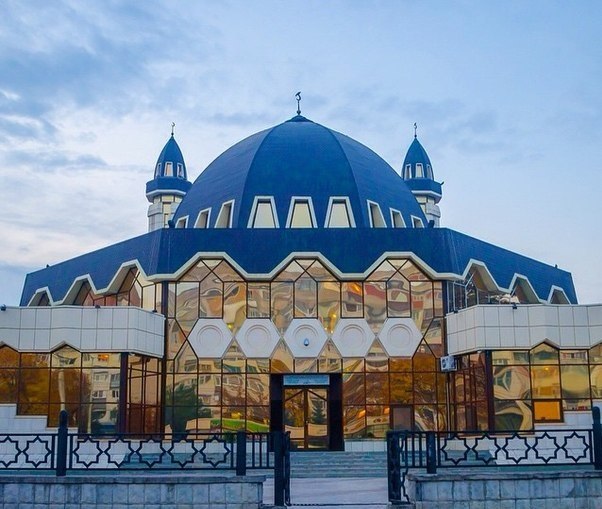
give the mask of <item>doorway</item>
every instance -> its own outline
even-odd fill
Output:
[[[284,391],[284,432],[290,432],[291,442],[291,447],[297,449],[329,449],[328,416],[328,401],[329,391],[328,387],[286,387]]]

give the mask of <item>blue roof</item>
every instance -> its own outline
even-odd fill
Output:
[[[211,207],[211,228],[215,225],[222,204],[233,199],[232,228],[247,228],[255,197],[274,197],[279,226],[285,226],[292,197],[311,197],[318,227],[324,226],[330,197],[348,197],[357,228],[370,226],[367,200],[375,202],[379,205],[387,225],[391,226],[390,208],[400,211],[407,225],[412,225],[412,215],[427,223],[422,210],[403,180],[381,157],[367,147],[348,137],[298,115],[286,122],[248,137],[227,150],[209,165],[198,177],[175,213],[174,222],[188,215],[190,225],[194,224],[200,211]]]
[[[463,275],[473,261],[484,263],[500,288],[510,288],[516,274],[526,277],[541,300],[547,300],[553,287],[562,288],[571,303],[577,302],[571,275],[567,272],[446,228],[400,228],[312,229],[215,229],[174,228],[158,230],[55,265],[30,274],[26,278],[21,300],[21,305],[26,305],[38,289],[48,287],[53,301],[61,301],[76,279],[88,274],[97,290],[106,288],[117,273],[121,265],[136,260],[148,276],[161,275],[168,279],[199,252],[225,253],[247,274],[270,274],[290,253],[319,253],[328,260],[343,274],[363,274],[385,253],[412,253],[444,278]]]
[[[154,172],[154,177],[151,181],[147,182],[146,191],[147,195],[156,193],[162,191],[171,190],[180,191],[182,194],[187,192],[191,185],[187,178],[187,171],[183,156],[179,146],[172,134],[159,155]]]
[[[434,180],[434,176],[431,163],[427,153],[416,137],[415,137],[408,150],[403,165],[403,174],[407,181],[405,170],[407,165],[411,165],[411,173],[410,178],[419,178],[416,173],[416,164],[421,164],[424,172],[424,178]]]

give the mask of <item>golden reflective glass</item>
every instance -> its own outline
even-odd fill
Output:
[[[283,334],[290,324],[293,318],[293,283],[284,281],[282,282],[275,282],[271,284],[271,313],[272,321],[281,334]]]
[[[365,437],[366,423],[366,410],[364,406],[345,406],[343,409],[343,417],[344,435],[345,439],[360,438]]]
[[[136,281],[135,281],[129,293],[129,305],[137,307],[142,307],[142,288],[140,284]]]
[[[419,330],[424,334],[434,315],[433,308],[433,300],[432,283],[429,281],[422,282],[418,281],[413,281],[411,284],[411,315]]]
[[[437,371],[437,364],[436,359],[427,345],[423,341],[418,347],[416,351],[413,356],[413,367],[414,371]]]
[[[386,281],[395,275],[397,269],[388,261],[384,261],[369,275],[368,279],[375,281]]]
[[[18,413],[23,413],[32,412],[35,404],[47,404],[49,397],[50,369],[36,369],[22,368],[20,372],[21,377],[19,387],[19,404],[24,406],[29,410],[19,410]],[[47,411],[44,410],[43,415]]]
[[[594,398],[602,398],[602,365],[590,365],[590,377],[592,396]]]
[[[461,372],[453,374],[453,378],[455,402],[462,403],[466,400],[466,386],[465,382],[464,373]]]
[[[569,400],[563,399],[563,410],[568,411],[587,411],[591,410],[591,399]]]
[[[68,426],[73,427],[77,427],[81,429],[81,425],[80,421],[86,421],[87,416],[80,415],[80,411],[90,409],[91,405],[86,405],[82,407],[76,402],[69,402],[71,403],[54,404],[50,404],[43,414],[47,413],[48,417],[47,421],[49,427],[58,427],[60,411],[66,410],[68,415]]]
[[[182,281],[195,281],[199,282],[205,278],[209,273],[210,269],[201,261],[200,261],[179,279]]]
[[[373,331],[378,333],[387,317],[386,290],[386,282],[381,282],[372,281],[364,283],[364,306],[365,318]]]
[[[416,404],[421,403],[432,403],[436,402],[437,387],[436,384],[436,373],[416,372],[414,375],[414,383],[413,387],[414,391],[414,400]]]
[[[390,410],[389,406],[375,405],[366,405],[366,437],[371,438],[384,438],[390,427],[389,424],[389,414]]]
[[[295,261],[293,261],[278,274],[274,280],[278,282],[294,282],[300,276],[304,273],[304,269]]]
[[[190,344],[187,340],[178,353],[174,361],[174,372],[179,373],[196,373],[197,370],[198,360],[195,353]]]
[[[577,399],[590,398],[590,379],[588,365],[561,365],[562,397],[568,399]]]
[[[361,282],[343,282],[341,285],[341,299],[342,303],[341,316],[345,318],[361,318],[364,316],[363,307],[363,286]]]
[[[213,359],[199,359],[198,363],[199,367],[199,371],[203,373],[221,373],[221,360]]]
[[[445,313],[444,314],[443,293],[443,283],[439,281],[435,281],[433,284],[433,294],[434,316],[437,317],[444,317]]]
[[[437,429],[436,424],[438,420],[437,409],[435,405],[414,405],[414,422],[416,430],[425,431],[430,430]]]
[[[436,318],[431,321],[427,331],[425,335],[425,340],[428,345],[433,353],[436,357],[440,357],[444,355],[444,353],[442,319]]]
[[[221,431],[220,425],[221,421],[221,407],[203,407],[199,409],[199,417],[189,422],[188,426],[188,430],[194,431],[202,433]]]
[[[245,374],[222,374],[222,399],[223,405],[240,406],[245,406]]]
[[[323,373],[332,372],[342,372],[342,359],[336,347],[330,339],[328,339],[318,359],[318,371]]]
[[[558,350],[550,345],[543,343],[530,350],[530,356],[531,364],[558,364]]]
[[[176,406],[181,406],[196,407],[198,398],[197,395],[197,376],[195,372],[190,374],[178,374],[174,375],[174,384],[172,396],[167,398],[167,403]],[[138,402],[142,401],[137,397],[131,401]],[[133,392],[137,392],[140,393],[140,389]],[[131,397],[133,398],[133,393]]]
[[[494,398],[503,400],[524,399],[530,397],[530,379],[528,366],[493,366],[493,384]]]
[[[399,271],[404,277],[410,281],[429,281],[428,277],[412,262],[408,260],[401,268]]]
[[[398,274],[395,274],[392,278],[387,281],[387,312],[389,317],[411,317],[410,285],[409,282]]]
[[[390,369],[393,372],[401,371],[404,372],[406,371],[411,372],[412,368],[412,358],[395,358],[391,357],[389,361]]]
[[[95,367],[120,368],[121,354],[117,353],[109,353],[96,352],[92,353],[82,353],[82,367]]]
[[[19,367],[19,353],[11,348],[7,346],[2,346],[0,349],[0,368],[11,367]]]
[[[0,403],[17,403],[18,387],[18,379],[19,373],[18,368],[13,368],[0,366]],[[11,362],[11,361],[5,359],[5,362]]]
[[[350,405],[364,405],[366,400],[364,373],[347,373],[342,376],[343,386],[343,403],[345,406]]]
[[[146,286],[142,287],[142,308],[148,311],[152,311],[152,310],[156,309],[155,298],[155,284],[151,284]]]
[[[411,372],[394,372],[389,374],[390,380],[390,400],[391,404],[411,404],[413,401],[413,377]]]
[[[222,317],[223,295],[223,282],[213,274],[211,274],[200,283],[200,298],[199,302],[200,306],[199,317],[213,317],[217,318]]]
[[[176,283],[168,283],[167,302],[167,317],[171,318],[175,317],[176,307],[175,309],[176,299]],[[163,292],[159,291],[157,296],[161,296]]]
[[[378,404],[389,405],[389,377],[388,373],[366,373],[365,377],[366,393],[366,404]]]
[[[222,383],[221,374],[211,373],[201,373],[198,375],[197,392],[199,403],[205,406],[221,405],[221,387]]]
[[[260,432],[262,433],[269,432],[270,416],[270,411],[269,406],[249,406],[247,409],[247,413],[246,430],[249,432]]]
[[[65,346],[53,352],[51,356],[52,367],[71,368],[77,368],[81,367],[81,355],[78,351],[71,347]]]
[[[245,407],[230,407],[224,406],[222,410],[222,431],[233,431],[244,430],[246,426],[245,420],[246,418],[245,411]]]
[[[559,350],[560,362],[561,365],[570,364],[588,364],[588,354],[587,350]]]
[[[199,284],[195,282],[178,282],[176,289],[176,318],[180,321],[195,321],[199,315],[198,311],[199,307]]]
[[[246,379],[247,401],[246,405],[269,405],[270,401],[269,397],[270,379],[270,374],[248,373]]]
[[[228,282],[240,282],[244,281],[242,277],[231,267],[229,263],[225,261],[221,261],[212,271],[218,276],[221,281]]]
[[[298,358],[294,360],[294,373],[317,373],[317,359],[300,359]]]
[[[360,372],[364,370],[364,359],[358,358],[343,358],[343,372],[347,373],[348,372]]]
[[[318,261],[314,261],[306,270],[311,277],[317,281],[336,281],[336,278]]]
[[[514,430],[530,430],[533,426],[533,420],[530,400],[509,400],[507,401],[497,401],[494,403],[495,421],[495,429],[499,431]]]
[[[533,400],[533,417],[535,422],[554,421],[558,422],[562,421],[562,414],[560,402],[559,400]]]
[[[318,317],[324,328],[328,334],[332,334],[335,328],[341,313],[340,308],[340,298],[341,292],[340,283],[332,281],[318,282]]]
[[[589,350],[589,360],[590,364],[602,364],[602,343],[599,343],[599,344],[593,347]]]
[[[275,373],[292,373],[294,368],[293,363],[293,358],[292,354],[284,342],[280,341],[277,345],[272,355],[271,364],[271,371]]]
[[[384,372],[388,371],[388,356],[379,340],[375,340],[369,350],[366,356],[365,361],[365,371],[371,371]]]
[[[559,366],[539,366],[531,366],[532,397],[535,399],[558,398],[560,397],[560,392]]]
[[[145,399],[144,403],[147,405],[156,405],[159,401],[160,377],[157,375],[147,375],[145,380],[145,384],[144,389],[145,393],[144,395]],[[114,394],[118,394],[118,389],[112,388],[110,392],[113,396],[109,399],[115,400]]]
[[[238,331],[246,318],[246,284],[237,282],[226,282],[224,285],[224,313],[223,320],[234,333]]]
[[[249,282],[247,285],[247,314],[249,318],[270,318],[270,283],[255,283]]]
[[[294,284],[295,308],[294,312],[296,317],[305,318],[315,318],[317,315],[317,283],[310,277],[306,275],[303,275],[296,280]]]
[[[50,403],[73,402],[80,402],[81,377],[81,369],[59,369],[51,369],[50,388]],[[107,385],[96,390],[96,392],[92,392],[92,398],[106,398],[106,394],[108,389],[108,381]]]
[[[517,350],[513,351],[501,350],[492,351],[492,365],[529,365],[529,352]]]

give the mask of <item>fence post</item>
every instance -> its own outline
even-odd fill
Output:
[[[593,406],[592,410],[593,420],[593,442],[594,464],[594,468],[597,470],[602,470],[602,429],[600,409],[599,407]]]
[[[281,507],[285,505],[285,498],[284,493],[285,489],[284,480],[284,441],[283,432],[277,431],[273,433],[274,457],[274,504]]]
[[[426,452],[427,474],[435,474],[437,470],[437,457],[436,436],[434,432],[430,431],[426,433]]]
[[[246,475],[246,433],[243,431],[237,431],[236,438],[236,476],[242,476]]]
[[[57,436],[56,476],[65,476],[67,467],[68,431],[68,414],[66,410],[61,410],[59,414],[59,424]]]
[[[400,501],[401,497],[401,453],[399,445],[399,433],[394,431],[388,431],[386,435],[387,455],[388,492],[388,496],[389,502]]]

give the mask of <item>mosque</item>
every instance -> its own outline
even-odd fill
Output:
[[[294,447],[339,450],[366,447],[391,429],[450,430],[502,430],[589,425],[592,406],[602,402],[602,305],[578,306],[571,275],[565,271],[440,226],[442,189],[427,153],[415,134],[401,168],[394,169],[364,144],[302,116],[300,111],[291,119],[246,138],[223,152],[191,184],[184,158],[173,133],[161,151],[146,190],[149,232],[27,275],[19,308],[2,306],[0,313],[0,432],[56,426],[59,410],[67,409],[71,426],[88,433],[159,432],[290,431]]]

